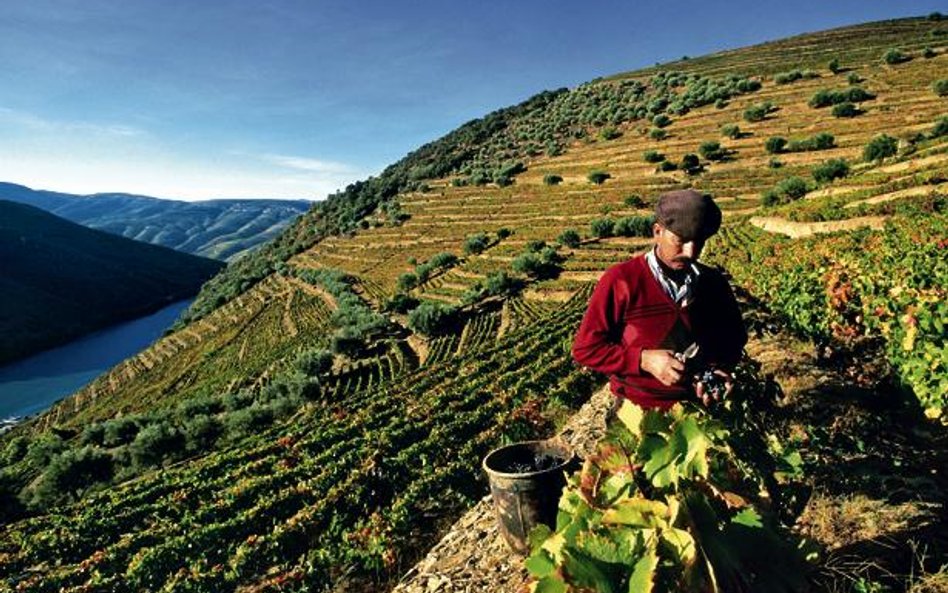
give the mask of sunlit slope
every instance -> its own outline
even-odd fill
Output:
[[[92,419],[144,411],[170,405],[190,397],[235,391],[241,388],[259,386],[269,373],[300,349],[300,344],[311,346],[325,345],[329,330],[329,317],[332,305],[325,296],[301,284],[273,278],[258,285],[200,321],[161,339],[134,357],[128,359],[73,396],[55,405],[43,418],[43,424],[80,425]]]
[[[923,48],[944,45],[945,23],[943,17],[935,18],[920,18],[880,21],[802,34],[743,48],[726,50],[703,56],[692,57],[628,73],[618,74],[606,80],[618,79],[639,75],[650,75],[660,70],[671,70],[712,75],[735,73],[752,73],[762,76],[770,76],[795,68],[825,69],[831,59],[849,60],[852,64],[870,64],[878,61],[883,52],[894,47],[918,54]]]
[[[253,434],[228,447],[92,496],[81,504],[9,526],[0,542],[0,570],[4,576],[16,574],[38,590],[58,590],[86,583],[91,567],[101,590],[175,590],[186,585],[204,591],[226,591],[242,584],[268,589],[274,579],[316,588],[350,579],[372,590],[383,576],[369,567],[390,572],[420,552],[446,518],[459,511],[472,496],[479,497],[478,458],[504,434],[537,423],[535,394],[542,393],[563,405],[588,395],[595,379],[569,363],[570,336],[584,309],[587,290],[572,301],[525,320],[532,322],[495,343],[477,344],[447,361],[399,375],[398,381],[332,395],[301,407],[289,421],[255,429]],[[361,552],[356,549],[371,541],[401,541],[401,551],[389,550],[388,544]],[[62,523],[60,513],[81,515]],[[307,567],[287,568],[303,558]]]
[[[430,192],[408,194],[401,199],[402,208],[412,216],[399,228],[362,229],[355,238],[335,238],[321,243],[294,260],[302,265],[336,267],[374,280],[382,294],[394,292],[397,275],[410,271],[409,256],[421,260],[443,250],[458,250],[466,235],[509,227],[515,234],[481,255],[470,259],[421,291],[441,296],[509,263],[529,240],[554,241],[563,230],[571,227],[588,234],[590,221],[608,214],[614,217],[649,214],[650,207],[636,209],[626,206],[623,199],[635,193],[647,201],[663,191],[688,186],[713,193],[729,218],[757,212],[762,192],[791,175],[810,179],[812,166],[830,159],[843,158],[854,164],[853,174],[816,191],[804,202],[785,207],[786,211],[812,207],[824,197],[857,200],[868,194],[917,188],[916,195],[933,190],[948,166],[948,138],[922,142],[916,151],[881,165],[859,163],[865,144],[881,132],[903,139],[929,131],[948,110],[945,99],[934,94],[930,86],[948,67],[948,56],[943,54],[928,60],[919,59],[894,67],[883,66],[877,58],[866,64],[851,63],[849,69],[865,80],[859,85],[877,97],[860,104],[865,113],[852,119],[832,117],[830,108],[814,109],[806,104],[818,89],[845,89],[847,73],[833,75],[823,68],[819,77],[781,86],[765,79],[762,90],[730,101],[724,108],[704,107],[678,117],[667,127],[668,139],[654,140],[647,135],[651,125],[639,121],[618,128],[624,134],[616,139],[574,143],[562,157],[534,159],[511,187],[453,187],[447,182],[432,182]],[[566,284],[577,275],[571,271],[600,270],[620,259],[638,244],[634,239],[609,238],[571,250],[560,280],[540,284],[551,289]],[[716,140],[729,152],[726,162],[701,161],[705,171],[693,176],[680,171],[661,173],[643,159],[643,152],[654,149],[676,164],[687,153],[698,154],[701,143]],[[802,140],[824,131],[835,138],[833,149],[773,155],[765,150],[765,141],[773,135]],[[746,107],[768,101],[777,108],[762,122],[750,123],[742,119]],[[589,183],[586,175],[596,170],[606,171],[612,177],[599,186]],[[742,137],[735,139],[722,136],[721,127],[737,123]],[[550,173],[564,177],[561,185],[545,186],[542,179]],[[755,62],[743,57],[744,67],[753,72]],[[780,160],[780,168],[769,168],[770,159]]]

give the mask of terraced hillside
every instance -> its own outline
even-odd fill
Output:
[[[3,482],[10,522],[0,539],[0,574],[21,590],[386,590],[452,520],[486,493],[477,459],[498,442],[548,435],[604,381],[572,365],[568,349],[593,283],[607,267],[647,248],[653,199],[666,189],[692,187],[712,193],[726,214],[723,230],[707,247],[706,260],[729,269],[754,312],[753,328],[786,327],[819,353],[819,364],[834,365],[876,408],[889,406],[900,391],[913,406],[884,416],[934,436],[928,443],[943,449],[948,367],[944,335],[948,246],[943,183],[948,173],[948,99],[940,92],[948,65],[948,23],[933,17],[862,25],[679,62],[539,95],[521,105],[490,114],[407,156],[377,178],[346,189],[290,227],[277,243],[235,265],[211,282],[177,330],[7,438]],[[795,433],[777,431],[774,441],[797,442],[825,513],[837,512],[857,495],[895,509],[893,480],[833,487],[824,432],[797,417]],[[878,574],[864,569],[878,553],[856,549],[850,565],[823,561],[826,590],[869,590]],[[906,590],[905,574],[936,570],[948,561],[943,540],[924,538],[925,557],[892,567],[885,585]],[[884,445],[833,439],[839,458],[884,456]],[[914,516],[937,527],[944,500],[927,491]],[[854,105],[835,116],[826,101]],[[882,60],[891,48],[911,59]]]

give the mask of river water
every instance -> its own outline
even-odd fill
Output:
[[[152,314],[100,330],[62,346],[42,352],[31,357],[0,367],[0,421],[12,416],[23,417],[41,412],[63,397],[76,391],[116,364],[142,350],[160,337],[166,328],[170,327],[192,300],[183,300],[170,305]]]

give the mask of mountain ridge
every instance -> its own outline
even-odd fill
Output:
[[[224,260],[235,260],[277,236],[293,219],[309,210],[313,203],[302,200],[270,200],[224,199],[193,201],[168,200],[142,195],[110,192],[82,195],[35,189],[14,183],[0,182],[0,199],[7,199],[38,207],[71,221],[128,238],[173,248],[186,253]]]

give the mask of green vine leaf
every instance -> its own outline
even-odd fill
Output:
[[[710,444],[709,439],[698,425],[696,417],[685,417],[676,424],[675,436],[678,446],[678,452],[683,458],[680,464],[680,473],[683,477],[692,478],[699,476],[705,479],[708,475],[707,450]]]
[[[534,589],[534,593],[566,593],[567,589],[564,581],[558,577],[554,576],[547,576],[538,581]]]
[[[648,460],[643,464],[646,476],[656,488],[664,488],[668,486],[677,486],[679,477],[675,464],[677,456],[673,448],[665,438],[655,435],[651,435],[643,439],[639,452],[640,456]]]
[[[659,528],[668,527],[670,520],[669,507],[660,501],[654,501],[641,498],[634,498],[622,502],[603,513],[603,523],[633,526],[643,528]]]
[[[762,466],[739,455],[746,447],[733,446],[745,435],[739,425],[725,424],[708,417],[703,411],[678,405],[667,411],[637,411],[624,404],[623,418],[611,424],[594,455],[589,456],[580,474],[571,477],[560,503],[557,531],[541,546],[545,555],[528,559],[528,569],[541,579],[556,578],[543,586],[558,587],[561,580],[567,591],[606,593],[670,593],[674,591],[705,591],[713,593],[742,590],[797,593],[805,583],[805,566],[801,555],[754,505],[764,481]],[[754,455],[767,455],[773,461],[773,448],[754,447]],[[632,436],[630,427],[640,430],[640,437]]]
[[[553,532],[546,524],[540,523],[533,528],[528,535],[528,542],[531,550],[535,550],[541,546],[549,537],[553,535]]]
[[[629,582],[628,589],[628,593],[649,593],[653,590],[655,575],[658,564],[657,543],[655,539],[651,538],[646,545],[645,551],[641,558],[635,563]]]
[[[618,567],[604,563],[585,554],[577,548],[566,556],[563,566],[570,578],[570,583],[580,587],[584,587],[600,593],[618,593],[616,573]]]
[[[748,527],[759,528],[763,527],[762,519],[759,513],[752,508],[748,507],[743,509],[733,517],[732,522],[738,524]]]
[[[551,558],[541,549],[528,558],[525,562],[525,566],[532,576],[541,579],[550,575],[555,571],[555,565]]]
[[[631,529],[619,529],[583,534],[576,542],[577,548],[591,557],[606,563],[621,564],[628,561],[633,555],[641,534]]]
[[[672,528],[661,531],[662,544],[672,551],[676,561],[688,568],[692,566],[696,560],[697,550],[696,544],[694,538],[686,530],[676,528]]]

